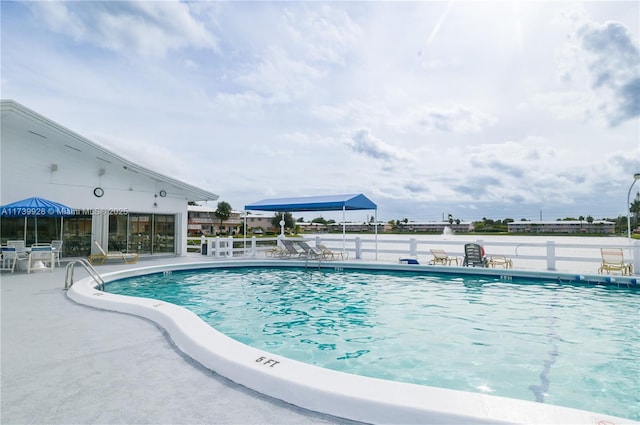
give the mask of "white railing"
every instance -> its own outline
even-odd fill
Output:
[[[553,271],[558,270],[584,271],[596,273],[601,261],[600,248],[623,248],[625,261],[634,264],[634,274],[640,273],[640,241],[615,238],[617,242],[613,243],[604,238],[598,238],[598,243],[565,243],[551,240],[542,242],[524,242],[515,236],[512,241],[492,241],[489,236],[485,241],[481,236],[457,237],[453,240],[442,239],[437,236],[430,237],[426,235],[419,238],[408,237],[391,240],[388,234],[384,239],[376,239],[374,235],[353,236],[347,235],[323,234],[306,237],[289,238],[325,245],[331,250],[348,252],[351,259],[377,261],[396,261],[403,257],[417,258],[425,265],[431,258],[430,249],[437,248],[446,250],[449,256],[464,257],[464,243],[479,243],[485,248],[487,255],[502,255],[511,258],[515,268],[521,268]],[[263,255],[262,252],[278,244],[279,237],[265,238],[254,237],[248,239],[227,237],[201,238],[188,238],[206,246],[206,256],[218,258],[230,258],[237,256],[254,258]]]

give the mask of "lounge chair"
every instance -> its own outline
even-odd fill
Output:
[[[489,266],[493,268],[499,267],[503,267],[506,269],[511,269],[513,266],[512,260],[509,258],[505,256],[501,256],[497,255],[498,256],[490,256],[488,263],[488,267]]]
[[[325,245],[320,244],[315,245],[322,251],[323,258],[327,260],[344,260],[348,259],[349,252],[336,251],[333,251],[325,246]]]
[[[488,261],[484,254],[484,249],[478,244],[473,243],[469,243],[464,245],[465,255],[463,262],[463,266],[484,267],[488,267]]]
[[[323,259],[323,257],[322,250],[316,247],[312,247],[305,242],[303,241],[298,241],[294,243],[301,248],[304,253],[302,256],[309,259]]]
[[[459,260],[457,257],[453,257],[449,256],[444,250],[438,249],[429,249],[433,257],[428,264],[431,265],[439,265],[437,264],[446,265],[451,265],[451,263],[455,261],[455,265],[459,265]]]
[[[631,275],[633,271],[632,263],[625,263],[622,248],[602,248],[601,251],[602,260],[600,268],[598,269],[598,273],[601,274],[605,272],[608,274],[611,272],[619,272],[623,275]]]
[[[139,253],[126,253],[118,251],[113,251],[108,253],[103,250],[98,241],[94,241],[94,243],[98,249],[100,253],[87,256],[89,261],[93,265],[100,265],[105,263],[109,259],[121,259],[127,264],[133,264],[138,262],[139,258]]]
[[[278,246],[276,246],[263,251],[265,252],[265,256],[270,257],[282,257],[284,253],[284,249]]]
[[[301,258],[307,255],[302,250],[297,248],[291,240],[282,239],[281,242],[284,249],[281,254],[281,257],[296,258]]]

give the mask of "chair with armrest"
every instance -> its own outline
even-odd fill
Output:
[[[280,257],[285,258],[303,258],[306,254],[301,248],[299,249],[291,240],[283,239],[280,241],[283,247],[283,251],[281,253]]]
[[[316,247],[322,251],[322,255],[324,260],[348,260],[349,253],[345,251],[334,251],[322,244],[317,244]]]
[[[36,270],[48,270],[53,272],[55,268],[55,257],[51,244],[34,244],[31,248],[28,258],[27,272],[30,273]]]
[[[499,267],[503,267],[506,269],[511,269],[513,266],[512,260],[509,258],[505,256],[497,255],[493,255],[489,257],[488,266],[492,267],[493,268]]]
[[[488,260],[484,254],[484,249],[479,244],[473,243],[469,243],[464,245],[465,256],[463,262],[463,266],[484,267],[488,267]]]
[[[24,240],[8,240],[7,242],[7,246],[12,246],[16,248],[17,252],[22,253],[26,252],[26,245]]]
[[[96,254],[92,254],[88,256],[89,262],[93,265],[100,265],[105,263],[109,259],[121,259],[127,264],[133,264],[138,262],[139,258],[139,253],[128,253],[117,251],[105,252],[101,246],[97,241],[93,241],[99,252]]]
[[[455,264],[458,265],[459,261],[457,257],[452,257],[447,254],[444,250],[440,249],[429,249],[433,257],[429,262],[429,265],[451,265],[451,263],[455,261]]]
[[[300,247],[304,252],[302,256],[307,258],[310,259],[316,258],[321,259],[323,259],[323,255],[322,250],[317,247],[313,247],[308,244],[304,241],[298,241],[297,240],[296,245]]]
[[[25,254],[18,251],[15,246],[8,245],[0,247],[0,270],[9,270],[13,273],[17,264],[18,260],[27,260],[28,258]]]
[[[60,267],[60,259],[62,250],[63,242],[62,240],[52,240],[51,245],[53,249],[54,255],[56,259],[58,267]]]
[[[598,273],[601,274],[605,272],[609,274],[612,272],[619,272],[623,275],[631,275],[633,272],[633,268],[631,263],[625,263],[623,252],[621,248],[601,248],[601,255],[602,259],[600,268],[598,269]]]

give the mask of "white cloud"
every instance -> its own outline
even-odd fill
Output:
[[[562,81],[582,90],[582,101],[574,103],[574,109],[581,106],[589,118],[596,116],[611,126],[616,126],[640,116],[640,49],[628,26],[621,22],[615,21],[595,22],[585,12],[567,15],[571,28],[567,43],[557,50],[558,72]]]
[[[392,146],[384,142],[372,135],[369,129],[358,129],[352,133],[350,147],[354,152],[363,154],[372,158],[387,161],[399,158],[401,157],[400,153]]]
[[[592,82],[592,86],[595,91],[608,97],[607,101],[602,105],[605,110],[610,124],[615,126],[625,121],[640,116],[640,50],[638,45],[624,25],[618,22],[607,22],[603,24],[588,23],[580,27],[577,32],[582,47],[587,55],[587,63]]]
[[[217,45],[214,37],[197,18],[191,14],[188,4],[175,2],[35,2],[31,6],[53,31],[72,36],[76,41],[88,43],[124,54],[132,53],[148,57],[163,57],[171,50],[177,50],[182,48],[215,49]]]

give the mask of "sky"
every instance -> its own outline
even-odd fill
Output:
[[[640,1],[568,1],[264,2],[85,1],[53,2],[1,1],[1,98],[14,100],[126,158],[148,168],[220,195],[210,206],[225,200],[236,210],[266,198],[362,193],[378,205],[379,220],[438,221],[449,215],[466,222],[482,219],[549,220],[568,217],[614,218],[627,215],[627,195],[635,173],[640,172]],[[301,213],[294,216],[333,218],[332,213]],[[348,213],[351,220],[366,219],[371,212]],[[632,199],[640,189],[640,182],[633,187]]]

